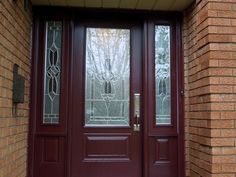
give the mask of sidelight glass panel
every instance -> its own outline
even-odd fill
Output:
[[[158,125],[162,125],[171,124],[171,83],[170,74],[171,76],[170,67],[170,26],[166,26],[156,25],[155,28],[155,82],[156,90],[155,88],[156,96],[156,124]]]
[[[62,23],[57,21],[48,21],[50,22],[46,22],[46,29],[45,48],[45,52],[44,85],[44,104],[43,119],[43,123],[48,124],[55,124],[59,123],[59,116],[60,94],[60,87],[61,65],[61,52]]]
[[[130,30],[126,29],[97,28],[96,28],[87,28],[86,33],[86,70],[85,103],[85,126],[129,126],[129,108],[130,100],[129,98],[130,94]]]

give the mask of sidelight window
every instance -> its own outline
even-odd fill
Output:
[[[171,59],[170,48],[170,26],[155,25],[155,84],[156,90],[155,88],[156,96],[156,124],[159,125],[166,125],[171,124],[171,81],[170,77],[171,73],[170,68],[171,64],[170,63]]]
[[[44,64],[45,62],[44,73],[44,100],[43,119],[43,123],[48,124],[55,124],[59,123],[59,116],[60,94],[60,90],[61,68],[61,55],[62,33],[62,22],[56,21],[48,21],[47,23],[46,21],[45,50],[45,59]]]

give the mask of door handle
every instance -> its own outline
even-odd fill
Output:
[[[139,121],[140,117],[140,95],[139,93],[135,93],[134,96],[134,117],[135,115],[134,119],[135,117],[133,131],[137,131],[136,132],[140,131],[140,125]]]

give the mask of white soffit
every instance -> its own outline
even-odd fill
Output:
[[[124,9],[131,9],[146,10],[150,10],[171,11],[181,11],[188,7],[194,0],[31,0],[33,5],[37,5],[56,6],[77,7],[98,8],[105,8]]]

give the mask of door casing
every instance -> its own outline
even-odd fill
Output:
[[[44,21],[49,20],[63,20],[64,27],[63,44],[63,51],[63,55],[62,57],[70,59],[73,57],[73,41],[71,40],[74,36],[72,28],[73,28],[73,19],[78,16],[85,20],[84,16],[96,18],[106,18],[111,20],[115,18],[118,20],[126,19],[128,21],[143,21],[143,49],[143,83],[147,83],[149,75],[148,72],[148,60],[151,54],[151,53],[148,49],[150,38],[148,31],[150,23],[165,23],[174,22],[176,29],[176,55],[177,59],[176,63],[178,76],[177,77],[177,97],[176,104],[178,104],[178,118],[179,118],[177,126],[179,135],[177,143],[178,143],[178,176],[180,177],[184,176],[185,171],[184,148],[184,99],[182,93],[184,89],[183,78],[183,61],[182,50],[181,13],[175,12],[153,12],[145,11],[123,10],[118,10],[110,9],[106,10],[75,8],[51,7],[34,7],[33,41],[31,83],[30,120],[28,158],[28,177],[34,177],[35,170],[35,153],[36,137],[43,136],[48,136],[52,137],[59,136],[63,141],[63,147],[62,152],[64,152],[63,158],[65,162],[60,166],[64,169],[62,173],[67,177],[71,177],[71,149],[69,148],[72,142],[70,135],[70,129],[67,127],[71,127],[70,122],[66,119],[69,115],[70,109],[69,105],[70,101],[70,91],[72,87],[69,79],[71,74],[70,72],[71,62],[65,62],[61,80],[65,80],[69,82],[63,83],[62,93],[64,98],[65,107],[61,111],[62,125],[53,127],[53,128],[41,126],[37,122],[40,117],[41,113],[40,109],[43,101],[36,96],[43,90],[39,84],[42,80],[40,76],[42,74],[38,65],[43,57],[43,45],[39,42],[44,38],[43,33],[44,30],[43,25]],[[146,140],[149,135],[148,128],[148,99],[149,84],[143,84],[143,110],[144,124],[145,126],[143,130],[143,177],[149,177],[148,170],[149,172],[148,153],[149,145],[147,140]]]

